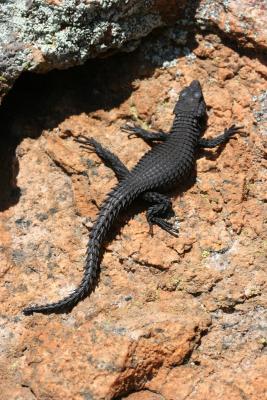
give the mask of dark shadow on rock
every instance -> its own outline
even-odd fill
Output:
[[[18,201],[20,192],[16,184],[16,176],[18,171],[15,152],[18,145],[25,138],[38,138],[44,130],[53,129],[65,119],[72,115],[91,112],[100,109],[110,110],[118,105],[131,95],[132,89],[131,82],[137,77],[132,68],[127,65],[132,63],[131,55],[119,55],[109,59],[89,61],[83,66],[61,71],[53,71],[44,75],[29,73],[22,74],[4,100],[0,109],[1,132],[0,141],[0,180],[1,184],[0,199],[0,211],[14,205]]]
[[[21,193],[20,189],[17,185],[16,179],[19,169],[18,161],[15,154],[16,148],[19,142],[19,141],[12,137],[4,136],[5,132],[5,128],[4,128],[0,137],[0,212],[12,206],[18,202]]]

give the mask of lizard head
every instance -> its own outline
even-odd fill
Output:
[[[193,80],[190,85],[184,88],[180,93],[179,98],[174,109],[175,114],[183,113],[187,113],[200,119],[205,118],[206,116],[206,106],[203,95],[200,83],[196,80]]]

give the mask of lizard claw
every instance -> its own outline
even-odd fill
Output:
[[[152,238],[154,236],[153,225],[153,223],[149,223],[149,229],[148,233]]]
[[[179,235],[179,231],[178,227],[177,227],[173,224],[172,224],[167,221],[163,219],[158,217],[154,217],[152,223],[150,226],[154,224],[158,225],[161,228],[170,234],[175,237],[178,237]],[[150,234],[150,231],[149,232]]]
[[[78,136],[73,138],[73,140],[79,143],[83,143],[83,144],[87,142],[90,138],[87,138],[84,134],[83,136],[82,134]]]
[[[74,138],[74,142],[75,141],[80,144],[80,147],[88,151],[94,152],[95,147],[96,143],[96,141],[91,137],[88,138],[83,135],[79,135],[78,137]]]
[[[224,131],[224,134],[226,138],[232,137],[234,134],[239,133],[240,133],[241,130],[244,129],[244,126],[236,126],[234,123],[230,128],[226,128]]]

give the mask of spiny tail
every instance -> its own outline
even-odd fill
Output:
[[[137,194],[133,194],[129,190],[125,191],[119,189],[112,191],[104,203],[101,209],[98,217],[91,231],[87,251],[86,263],[83,278],[78,288],[76,289],[69,295],[60,301],[53,303],[38,306],[38,305],[29,307],[24,309],[23,312],[26,315],[30,315],[35,312],[38,313],[46,313],[44,314],[61,312],[69,310],[75,306],[78,302],[86,297],[93,286],[98,271],[99,263],[99,258],[101,246],[113,222],[116,218],[121,209],[128,205],[133,201]]]

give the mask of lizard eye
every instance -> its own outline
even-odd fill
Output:
[[[195,92],[194,95],[195,98],[200,98],[201,97],[201,93],[199,92]]]

